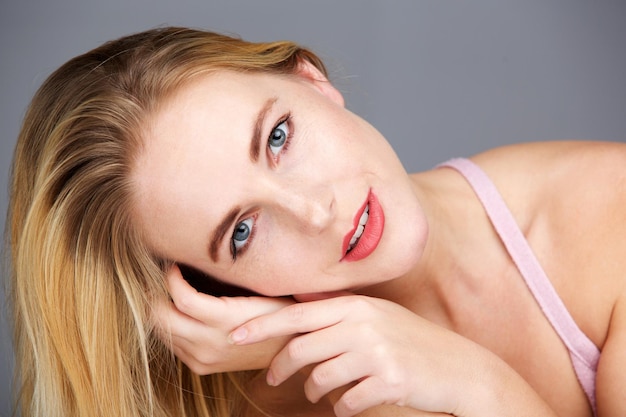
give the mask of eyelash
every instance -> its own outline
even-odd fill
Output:
[[[254,216],[248,217],[236,223],[235,228],[231,237],[231,243],[230,248],[233,261],[236,261],[238,255],[243,255],[253,241],[256,233],[256,215]],[[277,155],[272,155],[272,159],[278,162],[282,154],[286,152],[289,148],[293,134],[293,127],[291,121],[291,114],[289,113],[282,117],[273,127],[268,138],[266,148],[270,148],[270,136],[281,124],[285,123],[288,130],[287,135],[281,149]],[[234,238],[237,228],[240,224],[249,219],[253,220],[252,226],[250,229],[250,233],[245,244],[239,248],[236,247]],[[270,153],[273,153],[270,149]]]
[[[291,113],[287,113],[285,116],[281,117],[277,123],[273,126],[268,136],[266,148],[268,149],[271,155],[270,157],[276,162],[278,162],[283,154],[288,151],[293,135],[293,124],[291,118]],[[277,155],[273,155],[273,153],[270,148],[270,138],[272,133],[283,123],[285,124],[288,130],[286,139],[280,151]]]
[[[231,245],[230,243],[231,254],[233,262],[236,261],[238,255],[243,255],[247,250],[250,245],[254,239],[256,232],[256,221],[257,215],[252,215],[254,216],[247,217],[241,221],[237,222],[233,231],[231,238]],[[234,236],[236,232],[237,227],[243,222],[249,219],[253,220],[252,226],[250,229],[250,233],[245,244],[240,248],[236,248]]]

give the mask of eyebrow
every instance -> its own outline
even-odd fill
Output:
[[[253,131],[252,139],[250,145],[250,158],[253,163],[257,163],[260,153],[260,147],[263,127],[264,121],[268,112],[269,112],[274,104],[278,99],[278,97],[274,97],[267,100],[262,108],[258,114],[254,124]]]
[[[219,258],[218,253],[219,246],[231,224],[234,222],[237,216],[241,209],[238,205],[237,207],[232,208],[219,224],[216,228],[210,243],[209,250],[209,254],[211,258],[214,262],[218,262]]]
[[[260,148],[264,121],[268,113],[278,99],[278,97],[272,97],[266,101],[256,117],[253,127],[252,138],[250,144],[249,157],[254,164],[259,160]],[[209,250],[209,255],[214,262],[218,262],[219,258],[218,254],[220,245],[227,231],[236,218],[241,209],[238,205],[232,208],[222,220],[216,228],[210,241]]]

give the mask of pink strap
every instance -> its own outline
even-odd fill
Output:
[[[440,167],[450,167],[460,172],[470,184],[484,207],[494,227],[544,314],[569,351],[573,365],[580,383],[596,416],[595,391],[595,378],[600,352],[594,343],[582,332],[573,319],[542,268],[507,206],[493,183],[481,168],[468,159],[458,158],[442,163]]]

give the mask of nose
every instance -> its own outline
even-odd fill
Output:
[[[280,182],[273,185],[271,198],[279,213],[285,217],[281,221],[293,221],[297,227],[310,234],[319,234],[331,224],[335,215],[335,202],[332,184],[326,184],[320,183],[310,184],[305,186],[301,184],[289,182]]]

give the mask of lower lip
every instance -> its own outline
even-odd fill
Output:
[[[369,216],[363,232],[355,247],[342,258],[341,261],[351,262],[358,261],[367,257],[375,250],[382,236],[384,225],[384,213],[380,204],[376,196],[371,191],[366,202],[355,218],[355,230],[361,215],[366,206],[369,204]],[[353,234],[353,231],[344,240],[344,253],[348,246],[345,242],[350,240]]]

